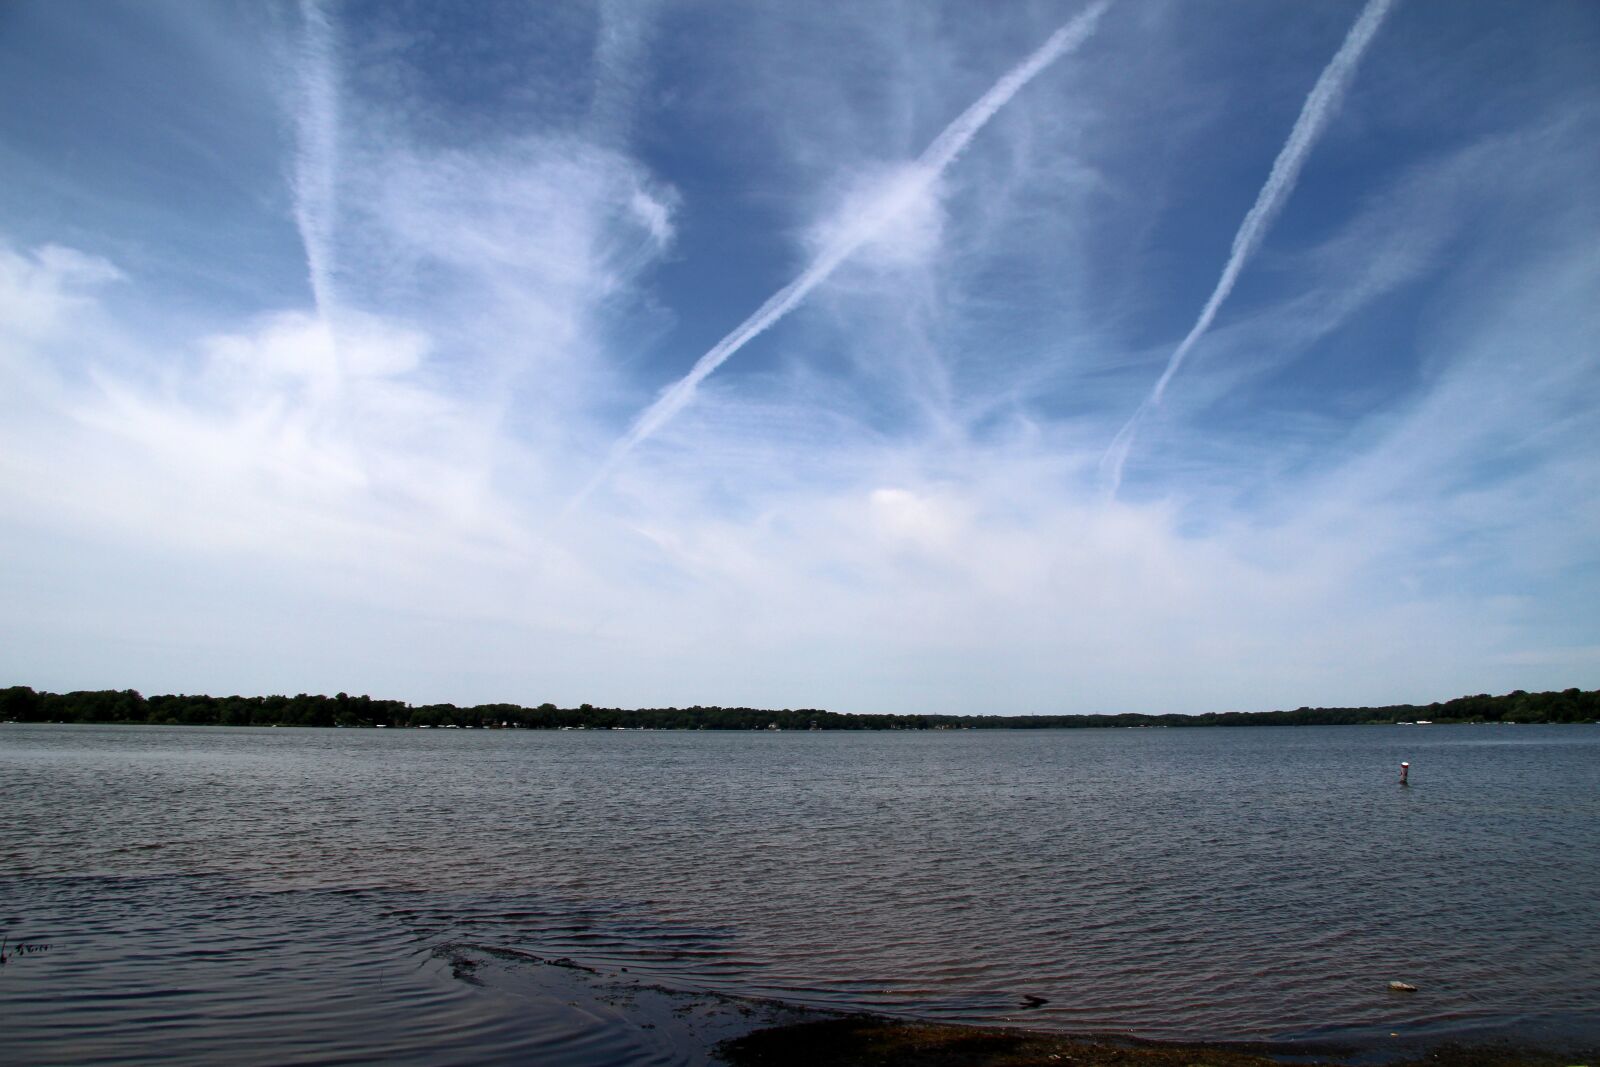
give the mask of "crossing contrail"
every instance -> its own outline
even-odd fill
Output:
[[[994,86],[960,115],[927,147],[892,194],[880,202],[877,214],[859,220],[824,246],[799,276],[771,296],[760,307],[696,361],[689,372],[669,388],[637,418],[628,432],[614,445],[605,463],[568,506],[569,511],[596,489],[634,448],[658,431],[692,401],[700,383],[738,351],[793,310],[849,256],[883,229],[904,207],[926,191],[998,111],[1030,81],[1058,59],[1074,50],[1090,37],[1112,0],[1099,0],[1055,31],[1041,46],[996,82]]]
[[[1171,356],[1166,368],[1149,395],[1120,430],[1102,457],[1100,468],[1108,482],[1109,494],[1114,497],[1120,487],[1124,467],[1143,417],[1160,404],[1168,386],[1190,352],[1211,325],[1219,309],[1230,294],[1240,274],[1291,193],[1307,157],[1347,87],[1366,49],[1395,0],[1369,0],[1339,49],[1315,83],[1288,138],[1277,157],[1268,178],[1234,238],[1231,253],[1214,290],[1193,326]]]

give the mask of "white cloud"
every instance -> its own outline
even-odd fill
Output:
[[[925,264],[939,255],[944,222],[939,181],[929,181],[919,165],[880,166],[852,176],[835,205],[812,227],[807,242],[815,254],[866,233],[850,262],[881,270]]]
[[[49,339],[70,323],[74,315],[92,310],[94,290],[124,277],[108,260],[57,245],[45,245],[28,254],[21,254],[0,245],[0,329],[14,343],[32,343]]]

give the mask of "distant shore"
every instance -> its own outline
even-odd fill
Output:
[[[58,694],[17,686],[0,690],[0,721],[43,723],[400,728],[616,730],[924,730],[1243,727],[1248,726],[1500,723],[1509,724],[1600,723],[1600,690],[1570,689],[1537,693],[1481,694],[1430,704],[1185,714],[1023,715],[851,714],[815,709],[768,709],[710,706],[632,709],[594,707],[559,708],[550,702],[534,707],[500,703],[461,707],[450,704],[413,705],[402,701],[347,695],[246,696],[164,695],[146,697],[134,690],[77,691]]]

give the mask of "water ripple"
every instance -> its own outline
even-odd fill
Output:
[[[0,969],[0,1006],[23,1023],[8,1037],[85,1061],[114,1062],[131,1028],[202,1055],[266,1030],[288,1058],[357,1056],[353,1040],[415,1062],[449,1062],[454,1042],[469,1042],[481,1063],[560,1046],[573,1058],[627,1051],[647,1063],[684,1061],[663,1034],[633,1035],[624,1013],[600,1004],[582,1024],[509,1013],[501,993],[460,980],[438,950],[478,952],[503,978],[520,957],[569,961],[630,982],[957,1020],[1176,1037],[1262,1038],[1399,1029],[1563,1025],[1600,1037],[1600,731],[1582,727],[1520,728],[1546,743],[1484,744],[1493,728],[1432,727],[1426,735],[1374,728],[889,735],[556,734],[6,727],[1,735],[0,919],[9,938],[49,940],[52,952]],[[1391,773],[1401,757],[1413,760],[1413,788],[1399,791]],[[1387,991],[1396,977],[1422,987],[1410,997]]]

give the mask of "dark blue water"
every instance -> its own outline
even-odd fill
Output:
[[[272,1062],[701,1062],[705,1052],[665,1022],[654,986],[955,1020],[1186,1038],[1289,1039],[1459,1034],[1600,1040],[1600,727],[1475,726],[835,734],[102,728],[0,726],[0,929],[10,941],[51,946],[0,966],[6,1057],[19,1062],[133,1062],[154,1058]],[[693,1002],[706,1018],[738,1014],[715,999]],[[1411,788],[1396,786],[1399,760],[1411,761]],[[558,958],[593,971],[543,965]]]

